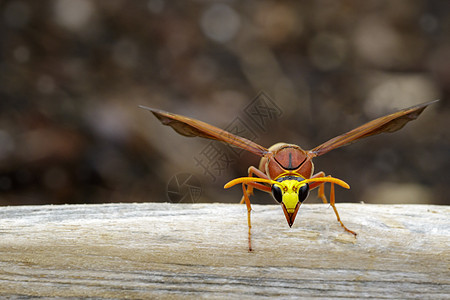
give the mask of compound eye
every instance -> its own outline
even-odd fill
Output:
[[[280,203],[282,202],[282,191],[280,187],[276,185],[272,185],[272,194],[275,200]]]
[[[299,188],[298,197],[300,202],[303,202],[307,197],[309,193],[309,186],[307,183]]]

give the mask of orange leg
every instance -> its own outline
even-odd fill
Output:
[[[253,195],[253,188],[256,188],[263,191],[270,192],[271,188],[259,183],[250,183],[252,184],[248,184],[247,191],[247,196]],[[268,179],[268,176],[264,173],[255,167],[251,165],[248,169],[248,177],[254,177],[255,174],[257,178],[258,177],[261,178]],[[240,204],[243,204],[245,200],[244,195],[241,199]]]
[[[338,221],[343,228],[348,232],[354,235],[356,237],[357,233],[347,228],[340,219],[337,209],[335,206],[335,194],[334,183],[331,183],[330,194],[330,204],[332,207],[334,211]],[[318,197],[320,197],[325,204],[328,203],[327,199],[325,195],[325,183],[314,183],[310,184],[310,189],[315,189],[313,188],[319,187],[318,193]],[[320,177],[324,177],[326,173],[322,172],[320,172],[310,177],[313,178]]]
[[[248,237],[249,251],[252,251],[251,240],[251,205],[249,197],[251,195],[253,195],[253,187],[267,192],[271,192],[271,187],[269,187],[259,183],[252,183],[244,184],[243,182],[242,187],[243,191],[243,195],[240,204],[245,203],[247,207],[248,230]],[[255,167],[251,166],[248,170],[248,177],[254,177],[253,174],[261,178],[268,179],[267,175]]]

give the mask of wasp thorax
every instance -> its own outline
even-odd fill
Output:
[[[273,156],[269,159],[261,160],[260,168],[263,167],[267,175],[271,178],[277,178],[282,174],[288,172],[297,174],[305,178],[310,178],[312,174],[313,170],[313,165],[310,159],[308,159],[308,153],[296,145],[286,144],[281,143],[275,145],[270,148],[273,152]],[[261,165],[264,162],[264,166]]]

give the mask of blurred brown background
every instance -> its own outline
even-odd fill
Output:
[[[0,2],[0,205],[68,203],[167,201],[167,188],[171,178],[182,171],[195,176],[202,193],[197,202],[238,202],[241,196],[241,188],[223,191],[223,184],[236,177],[246,176],[248,165],[258,165],[259,159],[250,153],[241,153],[213,178],[196,161],[211,144],[208,140],[182,137],[160,123],[147,111],[137,108],[141,104],[193,117],[223,128],[227,127],[237,118],[253,129],[253,138],[266,148],[279,141],[294,143],[308,149],[381,115],[419,103],[441,99],[399,132],[377,136],[331,152],[315,160],[316,171],[322,170],[349,183],[353,189],[337,191],[337,202],[418,203],[449,204],[450,169],[449,156],[450,109],[447,100],[450,93],[450,1],[194,1],[56,0],[52,1],[12,0]],[[273,100],[280,113],[261,127],[257,127],[245,111],[262,91]],[[254,203],[273,203],[269,194],[256,193]]]

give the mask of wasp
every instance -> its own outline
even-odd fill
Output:
[[[299,145],[284,143],[277,143],[270,147],[266,148],[254,142],[198,120],[191,118],[144,106],[139,106],[149,111],[164,125],[170,126],[179,134],[189,137],[200,137],[224,142],[236,147],[246,150],[261,157],[258,168],[251,165],[248,169],[248,176],[235,179],[225,184],[224,188],[228,188],[238,184],[242,184],[243,195],[240,203],[246,203],[248,224],[248,243],[249,251],[252,251],[251,236],[251,207],[250,196],[255,188],[272,194],[274,198],[281,206],[289,226],[293,225],[301,204],[305,201],[311,190],[318,188],[318,196],[324,203],[328,203],[324,188],[326,183],[331,183],[329,198],[329,202],[341,226],[348,232],[356,236],[356,232],[349,229],[342,222],[335,205],[335,184],[347,189],[351,187],[343,180],[327,176],[322,170],[314,174],[313,158],[320,156],[332,150],[370,136],[386,132],[394,132],[402,128],[407,123],[417,118],[427,106],[439,100],[435,100],[398,111],[388,115],[380,117],[343,134],[333,138],[310,150],[304,150]]]

